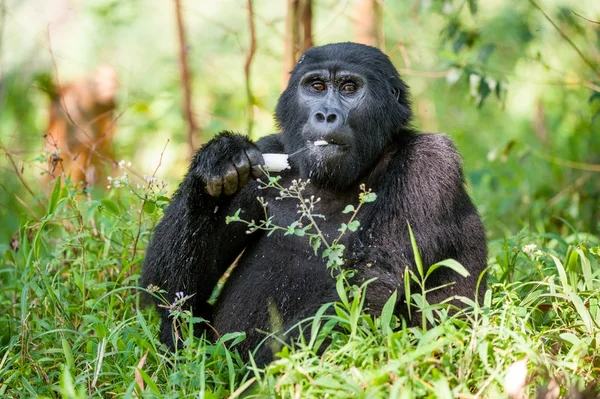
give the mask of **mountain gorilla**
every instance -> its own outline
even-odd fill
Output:
[[[177,292],[193,295],[189,301],[193,314],[206,319],[212,327],[201,329],[210,336],[242,330],[248,335],[238,348],[245,354],[259,343],[274,328],[268,308],[275,308],[283,332],[315,313],[321,304],[338,300],[334,280],[320,255],[316,256],[306,238],[277,232],[270,237],[260,230],[248,235],[244,223],[225,223],[226,217],[241,209],[240,218],[259,221],[266,216],[256,197],[263,196],[268,204],[268,214],[278,226],[287,226],[299,218],[295,199],[274,200],[280,195],[276,189],[258,190],[264,153],[290,154],[290,168],[280,173],[282,186],[288,187],[294,179],[311,180],[304,194],[321,198],[315,211],[327,217],[318,224],[325,237],[332,239],[338,236],[340,224],[349,220],[342,212],[347,204],[356,204],[362,182],[377,194],[377,201],[365,205],[357,216],[362,226],[357,232],[345,235],[342,241],[346,248],[344,268],[355,269],[355,282],[376,278],[366,289],[366,306],[371,314],[378,314],[392,293],[398,289],[397,314],[406,318],[406,306],[402,297],[405,267],[415,268],[407,221],[412,228],[425,266],[449,258],[457,259],[471,274],[465,279],[449,269],[439,268],[429,279],[430,287],[445,286],[428,294],[429,302],[438,302],[454,295],[475,296],[478,278],[486,266],[486,241],[480,217],[464,188],[460,157],[449,138],[436,134],[419,134],[410,127],[411,113],[408,89],[386,55],[375,48],[353,43],[341,43],[312,48],[304,54],[292,72],[289,85],[280,97],[276,110],[276,119],[281,132],[253,142],[244,136],[223,131],[203,146],[196,154],[186,175],[153,235],[142,271],[141,284],[158,286],[166,291],[166,298],[173,303]],[[219,279],[239,255],[238,262],[213,306],[206,303]],[[173,347],[172,323],[167,310],[159,308],[162,313],[161,340]],[[273,356],[267,344],[257,354],[258,363],[268,362]]]

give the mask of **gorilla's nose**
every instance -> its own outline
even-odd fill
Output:
[[[311,119],[311,125],[319,131],[325,133],[338,130],[341,126],[343,122],[340,111],[336,109],[323,109],[315,112]]]

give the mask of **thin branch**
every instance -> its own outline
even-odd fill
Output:
[[[34,198],[38,197],[37,196],[32,189],[25,179],[17,164],[9,150],[4,145],[0,138],[0,148],[10,163],[17,176],[28,193]]]
[[[248,17],[250,34],[250,45],[244,68],[246,86],[247,102],[248,134],[251,138],[254,125],[254,109],[255,103],[251,85],[251,66],[256,50],[256,36],[254,20],[253,4],[252,0],[247,0]]]
[[[144,207],[147,201],[147,193],[143,200],[139,211],[138,212],[138,227],[136,235],[133,242],[132,253],[130,261],[131,263],[135,258],[139,241],[141,235],[142,223],[142,217],[144,213]],[[155,177],[158,171],[162,164],[164,154],[168,145],[170,140],[167,140],[163,149],[160,155],[158,164],[153,173],[152,177]],[[150,187],[151,182],[147,181],[147,187]]]
[[[417,76],[418,77],[436,79],[445,78],[452,72],[451,70],[441,71],[422,71],[405,68],[403,69],[398,69],[398,73],[401,75]]]
[[[579,17],[587,21],[588,22],[595,24],[600,25],[600,23],[599,21],[595,21],[587,18],[579,14],[572,10],[571,10],[573,14],[574,14]]]
[[[545,160],[550,163],[566,167],[572,169],[581,170],[591,172],[600,173],[600,164],[594,164],[578,162],[565,159],[550,155],[543,152],[530,147],[530,150],[533,155]]]
[[[312,4],[312,0],[305,0],[301,5],[302,7],[298,16],[300,18],[302,25],[302,34],[300,46],[300,53],[304,53],[309,49],[313,47],[312,18],[313,20]]]
[[[533,0],[529,0],[530,3],[541,12],[544,16],[552,25],[557,31],[570,45],[578,54],[583,61],[593,70],[598,77],[600,77],[600,71],[596,67],[579,49],[575,44],[560,28],[540,6]]]
[[[185,113],[188,124],[188,141],[190,157],[195,148],[194,139],[197,129],[192,110],[191,77],[188,62],[188,47],[186,43],[184,25],[181,7],[181,0],[174,0],[175,6],[180,53],[181,81],[184,93],[184,103]]]
[[[2,85],[2,62],[3,56],[2,58],[3,48],[3,37],[5,22],[6,8],[6,4],[5,0],[0,0],[0,89]]]

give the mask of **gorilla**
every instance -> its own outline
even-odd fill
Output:
[[[239,210],[243,220],[265,220],[265,212],[257,197],[263,197],[267,204],[267,214],[278,226],[288,226],[299,218],[296,199],[274,200],[280,195],[277,189],[258,189],[264,153],[289,154],[290,168],[280,172],[280,184],[287,188],[294,179],[310,180],[304,195],[320,198],[315,211],[327,217],[318,224],[325,238],[336,238],[341,224],[348,221],[344,206],[357,203],[361,184],[377,193],[377,200],[362,207],[357,217],[361,226],[356,232],[344,235],[341,243],[345,245],[344,267],[355,271],[353,279],[356,283],[375,278],[366,289],[366,309],[371,314],[378,315],[392,293],[398,290],[395,313],[414,326],[415,318],[409,321],[403,295],[405,268],[416,268],[408,228],[410,223],[425,267],[448,258],[457,259],[471,274],[465,278],[446,268],[436,269],[428,281],[430,287],[444,286],[427,294],[430,303],[437,303],[455,295],[476,298],[478,279],[486,267],[487,247],[481,219],[465,189],[460,157],[450,139],[443,135],[418,133],[411,125],[412,114],[408,89],[387,56],[374,47],[353,43],[337,43],[309,49],[293,69],[289,84],[278,101],[275,117],[280,132],[254,142],[239,134],[221,132],[196,152],[186,174],[153,234],[141,272],[141,286],[158,286],[166,292],[166,299],[173,303],[177,292],[192,295],[188,302],[193,314],[206,320],[210,327],[204,325],[197,333],[212,338],[227,332],[244,331],[247,338],[237,347],[244,356],[261,342],[269,331],[274,332],[270,309],[274,308],[279,316],[279,326],[284,332],[313,314],[324,304],[338,300],[334,281],[321,256],[316,256],[307,238],[276,232],[269,238],[263,230],[247,234],[248,226],[242,223],[226,223],[226,218]],[[164,307],[157,307],[162,316],[161,341],[174,348],[174,333],[169,313]],[[207,302],[224,273],[237,258],[237,263],[213,305]],[[263,345],[256,355],[257,363],[267,363],[273,356],[268,345]]]

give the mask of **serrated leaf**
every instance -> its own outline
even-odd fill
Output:
[[[318,237],[311,241],[313,242],[311,244],[314,251],[315,251],[315,256],[320,247],[321,249],[321,239]]]
[[[377,196],[375,193],[369,192],[370,193],[366,193],[363,197],[363,202],[366,203],[374,202],[376,200]]]

